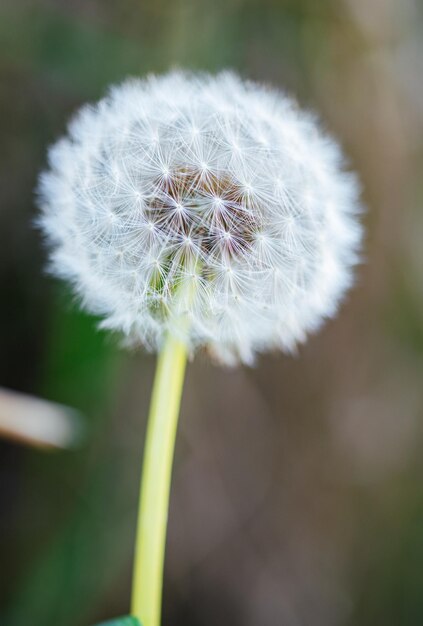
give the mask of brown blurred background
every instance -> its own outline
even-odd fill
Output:
[[[354,168],[360,172],[367,207],[365,257],[354,288],[337,318],[293,357],[278,354],[262,357],[254,369],[219,370],[199,355],[188,369],[177,448],[171,503],[165,583],[164,626],[376,626],[417,626],[423,623],[423,280],[422,214],[423,108],[423,4],[417,0],[114,0],[2,0],[0,11],[0,350],[0,384],[74,406],[87,417],[87,438],[80,450],[47,453],[4,442],[0,446],[0,623],[5,626],[82,626],[128,611],[140,459],[154,365],[151,355],[122,353],[113,337],[95,331],[95,320],[79,312],[67,288],[42,275],[46,255],[31,223],[35,214],[33,189],[49,143],[64,131],[66,119],[83,101],[99,99],[110,82],[176,66],[212,70],[231,67],[248,77],[288,89],[302,105],[319,111],[325,126],[340,138]]]

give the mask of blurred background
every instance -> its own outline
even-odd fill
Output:
[[[227,370],[213,366],[201,355],[189,366],[183,402],[172,489],[164,595],[164,626],[375,626],[416,626],[423,623],[423,292],[422,270],[423,184],[423,3],[413,0],[147,0],[2,0],[0,10],[0,385],[75,407],[87,421],[85,444],[75,450],[47,452],[3,440],[0,444],[0,623],[5,626],[84,626],[128,611],[139,471],[154,363],[152,355],[121,352],[114,337],[96,331],[94,319],[80,312],[67,288],[44,275],[45,253],[33,224],[35,179],[45,163],[46,146],[65,130],[66,119],[81,103],[101,97],[110,82],[178,66],[216,71],[230,66],[245,76],[289,90],[303,106],[318,110],[326,127],[341,139],[353,167],[361,173],[366,214],[365,264],[359,268],[357,282],[339,315],[293,357],[277,354],[260,358],[255,368]]]

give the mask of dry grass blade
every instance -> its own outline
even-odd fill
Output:
[[[81,417],[76,411],[70,408],[31,396],[0,388],[0,437],[10,439],[26,445],[43,448],[57,448],[61,449],[73,447],[80,439],[82,422]]]

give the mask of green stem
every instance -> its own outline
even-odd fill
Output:
[[[169,335],[159,355],[154,384],[147,431],[141,484],[135,552],[131,609],[131,613],[141,621],[143,626],[160,626],[163,571],[171,476],[175,439],[187,357],[186,348],[183,342]]]

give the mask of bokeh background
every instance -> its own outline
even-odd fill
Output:
[[[364,264],[359,268],[357,282],[339,315],[293,357],[276,354],[260,358],[255,368],[220,369],[200,355],[188,368],[177,447],[169,524],[163,626],[375,626],[417,626],[423,623],[423,212],[423,4],[417,0],[91,0],[1,0],[0,15],[0,385],[74,406],[86,416],[87,440],[78,450],[48,453],[4,441],[0,445],[0,623],[5,626],[84,626],[128,611],[139,470],[154,363],[152,355],[121,352],[115,339],[96,331],[94,320],[79,311],[66,287],[43,275],[45,252],[31,223],[36,213],[33,190],[49,143],[64,131],[66,119],[83,102],[100,98],[109,82],[179,66],[211,70],[231,67],[248,77],[287,88],[303,106],[319,110],[325,126],[341,139],[353,167],[360,172],[367,207]]]

